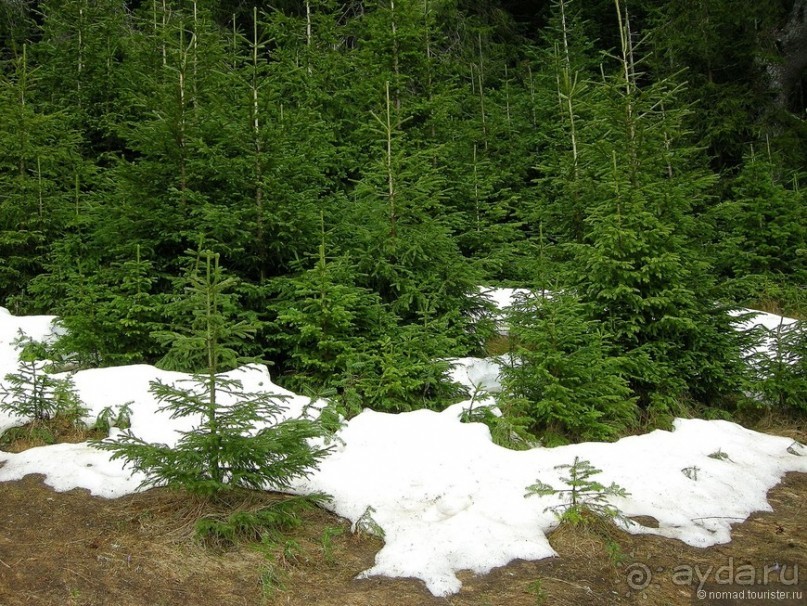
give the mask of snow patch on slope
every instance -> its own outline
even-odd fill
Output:
[[[433,594],[444,596],[460,591],[459,569],[481,574],[515,559],[538,559],[555,555],[545,536],[557,523],[550,508],[560,503],[558,496],[524,497],[526,487],[537,480],[564,489],[558,465],[571,464],[577,456],[603,471],[596,479],[605,484],[616,482],[630,493],[628,497],[612,501],[627,516],[648,515],[660,521],[658,529],[632,525],[629,532],[658,534],[701,547],[730,541],[731,523],[739,523],[754,511],[771,509],[765,495],[789,471],[807,472],[807,449],[789,439],[757,433],[725,421],[676,420],[674,431],[658,431],[609,443],[589,443],[516,452],[494,445],[486,425],[460,423],[459,416],[470,401],[437,412],[422,410],[394,415],[366,410],[342,427],[331,453],[310,478],[297,482],[295,492],[320,491],[333,495],[332,510],[357,524],[369,515],[384,534],[385,543],[373,566],[359,575],[421,578]],[[142,439],[170,444],[199,420],[169,418],[149,392],[150,381],[176,382],[190,377],[142,365],[81,371],[73,375],[76,387],[92,418],[107,406],[117,407],[130,402],[132,431]],[[60,492],[80,487],[110,499],[136,491],[142,478],[87,444],[59,444],[14,454],[0,452],[0,481],[14,480],[33,473],[46,475],[46,482]],[[14,370],[18,354],[10,344],[20,327],[34,338],[52,338],[52,317],[16,318],[0,309],[0,366]],[[265,366],[253,365],[228,373],[250,391],[266,391],[280,396],[293,418],[309,411],[310,400],[274,385]],[[499,390],[498,362],[468,358],[454,361],[451,376],[473,390],[478,387],[490,393]]]

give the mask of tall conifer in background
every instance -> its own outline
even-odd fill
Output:
[[[587,33],[589,24],[582,20],[578,4],[573,0],[557,0],[553,5],[550,20],[543,33],[544,48],[537,50],[534,99],[538,136],[536,187],[530,202],[521,209],[521,215],[528,224],[534,240],[542,247],[546,241],[557,243],[581,242],[585,229],[587,172],[591,148],[585,134],[587,126],[594,119],[591,106],[596,103],[597,86],[592,79],[598,67],[593,44]]]
[[[64,232],[75,213],[73,184],[78,175],[84,172],[85,164],[80,154],[81,136],[65,119],[65,112],[43,110],[40,101],[48,93],[41,88],[40,70],[31,62],[28,46],[23,44],[20,54],[2,65],[0,76],[0,186],[0,253],[4,261],[0,266],[0,300],[15,296],[22,309],[31,304],[23,298],[28,282],[42,271],[50,242]]]
[[[386,82],[381,112],[371,114],[377,139],[376,157],[355,189],[355,203],[350,210],[350,236],[358,241],[357,261],[360,271],[367,276],[368,284],[390,304],[394,312],[411,321],[423,314],[430,315],[459,314],[477,304],[470,297],[477,283],[472,269],[462,256],[453,239],[441,203],[446,194],[446,185],[440,173],[432,164],[427,150],[413,149],[405,134],[397,124],[404,121],[395,112],[391,84]]]
[[[782,115],[780,110],[773,107],[771,94],[767,83],[766,64],[779,61],[776,37],[781,36],[780,28],[791,3],[761,2],[754,0],[704,0],[694,3],[683,0],[672,0],[664,3],[646,2],[648,33],[653,50],[649,60],[654,79],[660,79],[684,69],[688,85],[680,98],[698,108],[687,117],[687,126],[698,133],[709,154],[713,167],[720,171],[728,171],[723,178],[730,180],[733,169],[741,164],[749,143],[763,136],[770,136],[774,150],[787,150],[782,159],[786,165],[804,157],[803,138],[800,150],[798,140],[804,136],[796,122]]]
[[[125,62],[133,22],[124,4],[112,1],[68,0],[43,2],[40,9],[43,20],[41,41],[35,47],[36,60],[42,67],[42,79],[50,94],[42,99],[45,106],[64,111],[64,120],[84,133],[84,153],[94,160],[96,156],[117,151],[120,142],[115,131],[123,110],[121,94],[126,89],[129,66]]]
[[[298,28],[298,33],[305,32],[302,22],[274,13],[264,15],[255,9],[251,32],[231,32],[233,42],[232,63],[237,67],[228,70],[223,80],[214,131],[221,132],[216,170],[228,176],[219,204],[211,207],[211,215],[201,222],[207,232],[230,251],[231,266],[250,280],[257,282],[287,273],[295,260],[315,251],[321,206],[327,206],[325,170],[333,164],[329,129],[320,116],[314,103],[300,88],[301,79],[309,77],[305,69],[293,63],[298,57],[273,48],[279,37],[292,35],[283,27]]]
[[[518,69],[524,59],[522,47],[504,43],[513,24],[501,11],[493,10],[491,14],[469,14],[461,11],[456,17],[456,37],[461,41],[449,57],[456,80],[451,120],[440,125],[438,130],[444,141],[443,159],[453,190],[446,204],[453,214],[452,225],[463,254],[474,259],[482,270],[493,279],[524,280],[527,273],[523,257],[530,255],[525,249],[517,209],[524,203],[534,149],[534,126],[528,94],[520,79],[529,72]]]
[[[592,108],[593,118],[582,137],[592,156],[587,172],[585,235],[577,249],[574,269],[580,294],[626,356],[631,384],[643,408],[663,414],[676,411],[687,398],[717,404],[721,396],[731,395],[737,387],[740,351],[725,310],[716,304],[704,260],[692,241],[692,201],[704,196],[712,180],[695,150],[686,141],[681,120],[686,110],[680,107],[677,87],[670,79],[648,84],[641,83],[639,55],[629,23],[629,14],[617,2],[621,39],[620,54],[614,58],[618,68],[598,85],[598,100]]]
[[[741,170],[734,181],[728,198],[713,208],[709,216],[715,223],[715,240],[716,268],[727,281],[727,287],[748,304],[757,305],[778,300],[781,305],[795,304],[794,294],[807,278],[807,220],[805,192],[799,185],[797,175],[780,175],[777,165],[767,153],[753,150],[747,154]]]
[[[125,143],[127,156],[116,163],[112,177],[115,183],[113,217],[106,222],[117,224],[116,234],[106,231],[98,234],[107,250],[114,253],[121,242],[126,248],[138,242],[148,254],[166,266],[157,268],[174,272],[172,264],[189,243],[195,243],[208,227],[206,218],[212,205],[225,204],[228,195],[226,175],[219,172],[217,166],[219,152],[217,112],[224,54],[223,42],[202,3],[192,2],[181,9],[155,1],[141,5],[137,20],[138,26],[131,42],[131,60],[133,64],[123,95],[127,106],[132,107],[118,133]]]

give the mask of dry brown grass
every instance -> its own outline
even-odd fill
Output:
[[[257,605],[321,606],[498,606],[647,604],[653,606],[691,605],[692,588],[673,584],[670,571],[679,564],[720,567],[730,558],[760,566],[776,561],[807,567],[807,474],[790,474],[768,496],[775,511],[757,514],[735,528],[733,542],[703,550],[660,537],[629,535],[602,521],[576,526],[561,525],[549,538],[559,556],[536,562],[517,561],[482,576],[462,571],[463,591],[447,598],[433,598],[420,581],[409,579],[354,579],[359,572],[373,565],[375,555],[382,546],[380,539],[350,534],[348,522],[318,508],[302,513],[303,524],[274,542],[242,544],[227,550],[207,548],[183,531],[199,509],[176,494],[160,488],[115,500],[96,499],[80,489],[56,494],[35,475],[0,485],[0,602],[4,606],[184,606]],[[637,562],[651,567],[654,579],[643,591],[632,591],[625,582],[627,573]],[[266,494],[259,499],[266,504],[283,497]]]
[[[107,436],[106,432],[98,431],[77,422],[73,417],[58,415],[51,419],[34,421],[8,430],[0,437],[0,449],[7,452],[18,453],[31,448],[57,443],[78,443],[93,439],[101,439]]]

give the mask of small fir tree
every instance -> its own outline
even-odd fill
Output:
[[[349,417],[366,407],[386,411],[401,411],[424,407],[433,408],[457,395],[456,387],[446,380],[447,362],[436,360],[457,347],[456,340],[445,335],[450,331],[448,318],[434,318],[424,313],[417,323],[405,324],[375,292],[357,285],[356,271],[347,255],[329,261],[325,253],[325,235],[323,226],[319,256],[314,267],[296,276],[274,280],[279,296],[268,307],[275,318],[271,324],[272,339],[287,357],[280,363],[291,387],[310,390],[337,389],[337,396],[334,400],[342,415]]]
[[[16,348],[20,350],[18,372],[5,375],[4,383],[0,383],[0,411],[8,412],[21,417],[30,419],[33,424],[44,421],[49,421],[59,413],[68,401],[75,401],[72,395],[72,383],[69,379],[56,379],[47,372],[48,361],[42,359],[45,354],[45,345],[34,341],[20,331],[19,336],[13,343]]]
[[[635,402],[621,368],[623,361],[612,354],[601,326],[586,317],[585,307],[572,295],[557,294],[550,299],[533,294],[512,307],[508,315],[513,363],[503,368],[503,389],[498,401],[504,410],[511,410],[531,420],[531,430],[550,442],[573,440],[613,440],[635,423],[637,414]]]
[[[151,334],[159,325],[161,297],[152,292],[156,279],[153,264],[142,257],[140,245],[134,246],[134,258],[102,269],[98,260],[74,239],[66,238],[53,247],[50,273],[39,276],[28,287],[31,293],[50,303],[48,308],[59,315],[59,322],[66,330],[54,346],[53,351],[64,360],[81,367],[94,367],[138,363],[155,360],[160,352],[158,344]],[[86,255],[84,259],[73,265],[66,260],[74,255]]]
[[[557,489],[539,480],[527,487],[525,497],[559,495],[565,502],[548,509],[553,509],[561,522],[568,522],[574,525],[588,522],[585,512],[592,513],[598,517],[612,519],[625,519],[617,508],[608,502],[608,497],[617,497],[624,498],[628,496],[627,490],[612,482],[608,487],[591,478],[603,471],[596,468],[587,460],[581,460],[576,456],[573,463],[558,465],[554,469],[563,470],[568,470],[568,476],[561,479],[569,488]]]
[[[797,283],[803,284],[807,276],[804,263],[805,245],[807,241],[807,219],[804,212],[805,204],[805,193],[799,189],[796,179],[790,187],[777,178],[777,166],[770,157],[752,153],[745,158],[742,168],[734,181],[730,197],[712,210],[711,216],[717,227],[715,250],[717,269],[729,278],[744,277],[755,275],[784,276]]]
[[[458,400],[462,392],[458,384],[451,382],[446,376],[451,364],[440,354],[456,347],[456,341],[447,335],[449,331],[448,322],[443,319],[426,320],[421,324],[398,324],[390,334],[377,336],[373,342],[365,345],[352,360],[347,372],[339,387],[347,408],[367,407],[386,412],[401,412],[424,408],[439,409]]]
[[[21,444],[24,448],[43,444],[54,444],[65,433],[75,437],[85,429],[83,420],[88,411],[82,404],[75,390],[71,377],[58,379],[49,374],[49,363],[45,358],[49,349],[46,344],[34,341],[20,332],[20,337],[13,342],[19,350],[18,372],[7,374],[0,384],[0,411],[10,413],[26,421],[24,426],[11,428],[0,437],[0,442],[11,448],[18,448]]]
[[[376,294],[369,290],[355,285],[355,272],[348,258],[344,256],[331,260],[326,257],[325,234],[323,230],[318,259],[313,267],[295,276],[276,279],[273,284],[277,295],[270,305],[270,312],[276,314],[272,326],[272,338],[288,358],[284,370],[291,375],[291,387],[302,386],[318,388],[338,382],[344,376],[354,357],[358,355],[364,343],[369,342],[392,327],[395,319]]]
[[[761,399],[762,404],[784,411],[807,413],[807,324],[804,320],[788,324],[780,323],[774,328],[764,332],[768,347],[757,352],[750,361],[753,370],[752,389],[754,396]]]
[[[233,347],[254,334],[256,325],[245,320],[233,321],[230,313],[235,304],[229,291],[236,285],[236,279],[226,276],[219,264],[219,256],[209,251],[202,251],[197,254],[187,278],[186,298],[180,303],[189,306],[193,319],[189,328],[165,333],[160,337],[171,346],[165,361],[194,370],[193,378],[178,384],[168,384],[158,381],[151,383],[151,391],[173,418],[188,417],[200,420],[196,428],[183,433],[175,447],[146,442],[129,431],[116,439],[100,442],[99,447],[113,452],[113,459],[123,459],[136,470],[145,473],[144,486],[164,485],[216,500],[238,488],[287,490],[295,478],[308,476],[325,454],[325,450],[313,448],[307,441],[321,434],[317,425],[304,419],[284,419],[283,395],[244,392],[239,381],[223,377],[220,372],[234,368],[242,360]],[[201,531],[218,536],[227,536],[233,525],[244,527],[240,516],[218,526],[207,520],[198,527]],[[256,527],[275,518],[263,512],[254,519]]]

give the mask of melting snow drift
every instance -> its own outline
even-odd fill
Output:
[[[677,419],[674,432],[658,431],[609,443],[589,443],[516,452],[493,445],[486,425],[458,421],[465,402],[439,412],[423,410],[394,415],[365,410],[342,428],[331,453],[310,478],[297,484],[297,492],[320,491],[333,495],[332,509],[358,526],[370,520],[383,530],[385,545],[377,555],[375,565],[359,575],[421,578],[433,594],[443,596],[460,591],[459,569],[481,574],[515,559],[538,559],[555,555],[545,535],[557,522],[549,508],[560,503],[557,496],[524,498],[526,487],[538,480],[557,488],[565,488],[558,465],[571,464],[577,456],[603,471],[596,479],[606,485],[614,481],[630,494],[611,501],[626,516],[648,515],[658,519],[658,529],[631,524],[628,532],[657,534],[702,547],[730,541],[730,524],[742,521],[755,511],[770,510],[765,494],[789,471],[807,472],[807,449],[790,439],[753,432],[730,422]],[[0,481],[15,480],[32,473],[44,474],[48,484],[60,492],[81,486],[102,497],[113,498],[136,491],[141,479],[87,444],[58,444],[14,454],[0,452]],[[172,444],[191,419],[172,420],[160,412],[147,386],[151,380],[175,381],[186,376],[141,365],[76,372],[73,380],[92,421],[105,406],[117,407],[130,402],[133,433],[147,440]],[[0,307],[0,372],[14,372],[18,355],[11,344],[19,328],[36,339],[53,338],[52,317],[16,318]],[[230,373],[252,391],[264,390],[283,396],[290,416],[301,415],[310,401],[272,384],[266,367],[254,365]],[[457,360],[451,375],[473,389],[472,384],[489,392],[496,389],[496,364],[490,360]],[[26,421],[0,413],[0,430]]]

